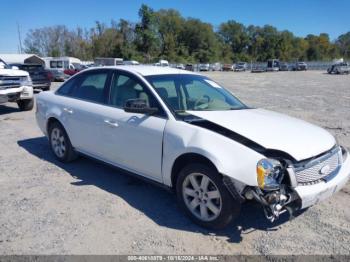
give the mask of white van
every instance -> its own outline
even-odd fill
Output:
[[[73,57],[46,57],[42,59],[45,61],[45,68],[50,71],[51,71],[55,80],[63,81],[63,80],[67,78],[72,74],[65,74],[64,70],[69,70],[80,71],[82,67],[82,62],[80,59]]]
[[[166,60],[160,60],[159,62],[160,66],[165,67],[169,67],[169,62]]]
[[[94,60],[94,64],[97,66],[110,66],[123,65],[123,59],[121,58],[95,58]]]

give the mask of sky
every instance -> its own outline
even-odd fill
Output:
[[[31,29],[62,24],[71,29],[78,27],[92,28],[97,20],[109,24],[111,19],[118,20],[122,18],[134,22],[138,22],[138,11],[143,2],[155,10],[172,8],[177,10],[185,17],[197,18],[217,26],[221,23],[231,19],[246,25],[251,24],[261,26],[269,23],[281,30],[288,30],[301,37],[312,34],[328,33],[332,41],[345,32],[350,31],[350,0],[238,0],[140,0],[23,0],[2,0],[0,10],[0,53],[17,53],[19,45],[17,23],[19,26],[22,38],[22,43],[27,32]]]

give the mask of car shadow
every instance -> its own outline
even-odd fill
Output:
[[[13,113],[15,113],[22,112],[18,109],[20,108],[14,107],[13,107],[5,105],[0,105],[0,115],[3,115]]]
[[[275,231],[282,224],[289,220],[288,214],[283,214],[277,222],[271,223],[264,217],[263,211],[259,204],[252,202],[248,202],[242,206],[241,212],[237,219],[232,222],[228,227],[222,230],[208,230],[198,226],[188,219],[180,209],[176,202],[176,196],[170,192],[154,185],[138,179],[123,171],[85,157],[81,157],[76,161],[68,164],[64,164],[58,161],[51,152],[46,137],[37,137],[18,141],[18,145],[30,153],[41,159],[58,166],[80,181],[71,183],[72,185],[77,186],[93,185],[122,198],[129,204],[147,216],[160,226],[168,227],[174,229],[201,233],[205,235],[214,235],[226,237],[228,242],[239,243],[244,235],[256,230],[267,231]]]

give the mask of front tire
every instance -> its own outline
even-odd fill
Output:
[[[29,111],[33,109],[34,105],[34,99],[27,99],[25,100],[21,100],[17,101],[18,106],[21,111]]]
[[[57,122],[55,122],[50,125],[49,130],[49,141],[51,149],[55,156],[58,160],[65,163],[70,162],[76,159],[77,155],[73,148],[69,138],[65,130],[61,124]]]
[[[220,229],[225,227],[230,223],[233,218],[237,217],[240,211],[241,203],[234,199],[224,184],[222,178],[215,169],[206,165],[198,163],[185,166],[180,173],[177,179],[176,189],[178,202],[187,215],[196,223],[201,226],[212,229]]]

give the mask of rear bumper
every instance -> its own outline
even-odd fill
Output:
[[[350,175],[350,157],[349,152],[345,152],[345,160],[342,165],[337,174],[334,178],[327,182],[321,182],[315,185],[299,186],[294,189],[298,195],[301,201],[301,209],[306,208],[315,204],[328,198],[340,190],[346,184],[349,179]]]

